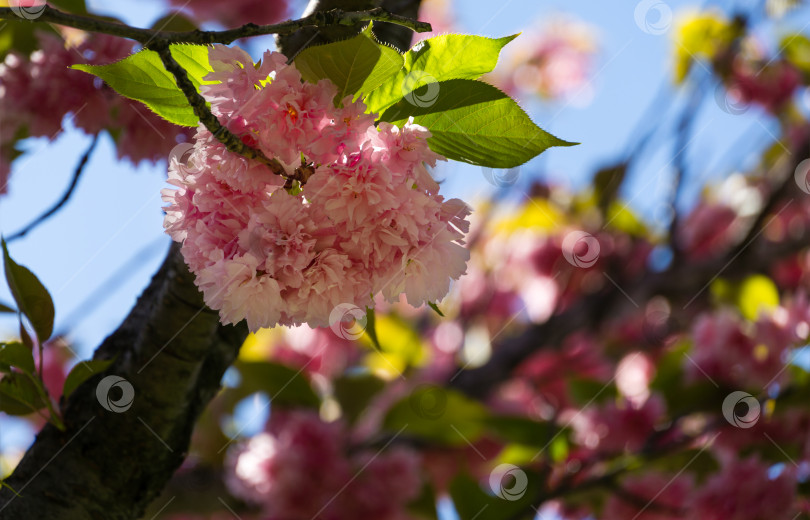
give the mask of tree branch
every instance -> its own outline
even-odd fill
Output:
[[[163,265],[122,325],[96,351],[93,359],[116,359],[108,370],[87,380],[61,406],[66,427],[64,432],[47,424],[7,481],[21,496],[16,496],[9,490],[0,490],[0,519],[57,518],[61,520],[137,519],[183,461],[195,419],[218,390],[222,375],[235,358],[247,333],[246,326],[220,326],[217,313],[207,309],[180,254],[178,245],[174,245]],[[104,409],[106,399],[118,400],[121,394],[108,393],[97,396],[98,383],[109,374],[123,378],[134,390],[133,406],[118,413]]]
[[[317,11],[301,19],[266,25],[247,24],[238,28],[220,31],[178,31],[165,32],[155,29],[136,28],[125,24],[60,11],[46,4],[37,16],[29,21],[33,22],[52,23],[96,33],[100,33],[132,39],[146,46],[157,39],[169,44],[176,43],[209,44],[229,44],[238,39],[273,34],[291,34],[304,28],[337,26],[352,27],[359,23],[371,21],[380,21],[403,26],[418,32],[428,32],[432,30],[430,24],[391,13],[380,7],[360,11],[348,12],[341,9],[333,9],[326,11]],[[1,7],[0,12],[0,19],[20,19],[10,7]]]
[[[55,518],[62,520],[133,520],[140,517],[184,459],[196,418],[218,390],[222,375],[235,358],[248,332],[243,322],[237,326],[220,326],[218,314],[207,308],[179,252],[179,245],[173,244],[165,262],[124,322],[95,352],[94,359],[115,359],[106,372],[93,376],[75,390],[61,406],[66,428],[63,432],[47,424],[6,482],[21,496],[6,488],[0,489],[0,520]],[[190,95],[188,76],[168,52],[168,44],[183,41],[194,43],[228,43],[236,38],[273,32],[289,32],[294,28],[324,23],[353,24],[374,19],[402,23],[399,17],[374,9],[364,13],[316,13],[301,22],[288,22],[274,26],[245,26],[244,32],[225,31],[220,33],[193,32],[160,34],[83,17],[76,17],[47,8],[38,19],[84,29],[129,37],[156,49],[186,95]],[[105,398],[120,399],[120,394],[96,396],[99,382],[108,375],[117,375],[133,386],[135,396],[131,408],[119,413],[107,410]],[[199,106],[202,97],[195,90],[190,99],[199,118],[209,117]],[[206,126],[215,133],[222,125],[213,116]],[[226,130],[218,135],[232,138],[244,144]],[[9,16],[9,9],[0,9],[0,18]],[[420,30],[430,30],[427,24],[414,24]],[[237,153],[253,153],[240,148]]]
[[[70,184],[60,200],[42,214],[19,231],[6,238],[6,242],[9,243],[22,237],[47,220],[51,217],[64,206],[70,198],[78,183],[78,182],[91,155],[94,150],[98,140],[98,134],[94,134],[90,145],[82,156],[75,170]]]
[[[269,158],[259,149],[253,148],[245,144],[224,126],[219,121],[206,106],[206,102],[188,77],[186,70],[172,57],[169,44],[161,39],[156,39],[149,44],[148,48],[157,52],[166,70],[174,76],[177,85],[186,97],[195,114],[208,130],[230,151],[241,155],[249,159],[257,160],[268,166],[275,174],[286,177],[286,172],[278,160]]]

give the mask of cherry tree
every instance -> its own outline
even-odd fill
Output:
[[[729,13],[705,9],[676,17],[664,1],[641,0],[632,13],[641,32],[673,35],[673,83],[686,102],[676,111],[671,186],[663,218],[645,222],[622,198],[622,189],[663,130],[654,124],[581,192],[535,180],[521,201],[469,202],[446,198],[432,173],[444,160],[474,164],[502,194],[518,183],[527,162],[541,153],[578,153],[575,144],[542,130],[512,97],[571,102],[588,89],[598,43],[593,27],[562,15],[523,34],[493,38],[455,33],[452,9],[438,0],[370,3],[313,0],[300,19],[287,20],[286,2],[171,2],[177,9],[146,30],[89,13],[82,0],[30,1],[0,7],[9,37],[0,74],[0,180],[13,175],[20,139],[59,134],[65,113],[93,139],[64,198],[29,226],[3,240],[5,277],[14,300],[0,310],[19,316],[19,337],[0,344],[0,413],[23,416],[40,430],[28,451],[0,483],[0,518],[335,519],[446,518],[448,506],[462,519],[793,519],[810,514],[806,347],[810,329],[807,240],[810,223],[810,127],[798,97],[810,78],[810,39],[800,32],[771,35],[773,44],[762,43],[761,27],[801,8],[777,2]],[[175,244],[124,322],[85,361],[69,360],[53,331],[55,308],[47,289],[14,251],[14,242],[65,205],[102,131],[114,138],[120,160],[167,162],[164,228]],[[679,203],[691,175],[684,154],[695,139],[697,110],[708,97],[729,115],[753,109],[778,128],[754,165],[703,192],[688,211]],[[258,432],[247,435],[231,423],[240,406],[257,399],[272,410]],[[255,60],[241,47],[254,36],[277,34],[277,48]],[[225,30],[200,29],[213,20]]]

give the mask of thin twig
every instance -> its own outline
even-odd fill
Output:
[[[156,29],[137,28],[125,24],[63,12],[45,4],[42,11],[31,22],[51,23],[97,33],[101,33],[131,39],[146,45],[158,39],[167,44],[176,43],[209,44],[219,43],[230,44],[237,39],[272,34],[283,35],[293,33],[305,27],[352,26],[358,23],[370,21],[382,21],[407,27],[417,32],[430,32],[432,29],[429,23],[421,22],[405,17],[393,14],[379,7],[363,11],[349,12],[338,9],[314,13],[301,19],[266,25],[247,24],[237,28],[220,31],[204,31],[200,30],[163,32]],[[0,19],[20,20],[10,7],[2,7],[0,11]]]
[[[268,166],[273,173],[286,179],[285,188],[291,188],[293,181],[298,181],[303,186],[314,171],[311,165],[303,164],[290,173],[286,171],[283,165],[276,158],[268,158],[261,149],[251,147],[246,144],[238,137],[221,124],[208,108],[205,100],[188,77],[186,70],[171,56],[170,45],[159,38],[149,43],[148,48],[157,52],[166,70],[173,74],[179,88],[183,92],[198,118],[211,133],[230,151],[260,162]]]
[[[163,32],[159,30],[136,28],[120,23],[84,16],[66,13],[45,5],[39,13],[29,21],[51,23],[93,32],[128,38],[140,42],[146,48],[157,52],[166,70],[171,73],[200,121],[228,150],[267,165],[273,173],[286,178],[285,189],[292,189],[294,182],[304,185],[314,171],[313,165],[304,163],[289,174],[278,160],[266,156],[263,151],[247,145],[220,123],[208,108],[204,99],[190,80],[186,70],[171,56],[170,45],[177,43],[212,44],[228,44],[240,38],[271,34],[289,34],[306,27],[352,26],[365,21],[383,21],[408,27],[418,32],[432,31],[430,24],[393,14],[379,7],[363,11],[349,12],[338,9],[327,11],[317,11],[305,18],[269,25],[247,24],[235,29],[220,31],[207,31]],[[0,8],[0,19],[14,19],[18,16],[10,7]],[[25,235],[27,228],[10,239]]]
[[[287,176],[284,167],[275,159],[267,158],[261,150],[253,148],[247,145],[220,123],[207,107],[205,100],[188,77],[186,70],[178,64],[171,54],[169,44],[162,39],[155,39],[147,47],[158,54],[166,70],[174,76],[177,85],[186,97],[195,114],[204,125],[218,140],[224,144],[229,151],[240,154],[249,159],[257,160],[267,165],[276,175]]]
[[[672,216],[669,225],[668,233],[670,246],[675,257],[673,261],[680,260],[682,252],[676,236],[680,223],[678,212],[678,205],[687,177],[687,149],[691,140],[691,132],[697,111],[704,98],[703,82],[693,88],[688,104],[682,112],[677,126],[673,160],[675,167],[672,195],[668,202],[672,211]]]
[[[68,201],[72,195],[95,147],[98,140],[98,134],[95,133],[89,146],[82,156],[75,170],[70,184],[60,200],[42,214],[19,231],[6,238],[9,243],[22,237],[47,220],[63,207]]]

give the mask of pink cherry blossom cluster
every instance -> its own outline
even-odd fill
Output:
[[[732,387],[761,388],[772,383],[783,382],[789,375],[785,368],[791,349],[806,341],[810,332],[810,307],[804,294],[800,293],[785,306],[761,314],[755,323],[745,322],[727,309],[711,313],[704,313],[697,317],[691,331],[694,342],[693,355],[684,361],[684,368],[689,378],[694,381],[709,377],[715,381]]]
[[[91,135],[107,128],[116,136],[118,158],[127,158],[135,163],[145,160],[156,162],[166,157],[179,135],[190,136],[189,130],[171,124],[136,102],[121,97],[96,77],[68,67],[78,63],[107,64],[125,57],[132,51],[132,43],[124,39],[100,34],[88,34],[70,29],[63,29],[65,40],[50,32],[36,32],[40,46],[27,57],[13,50],[0,65],[0,111],[4,121],[0,128],[0,193],[5,193],[11,166],[11,160],[19,154],[13,147],[20,137],[46,137],[52,140],[62,131],[65,115],[71,114],[69,121]]]
[[[290,520],[310,520],[314,518],[333,520],[364,518],[392,520],[405,518],[404,507],[418,496],[421,486],[419,459],[412,451],[396,447],[383,453],[367,450],[358,450],[349,455],[346,428],[341,422],[325,423],[313,411],[274,411],[266,432],[258,434],[230,451],[228,455],[226,484],[234,495],[262,507],[267,518],[282,518]]]
[[[303,164],[315,171],[298,192],[282,188],[283,180],[262,163],[227,151],[209,132],[201,126],[186,154],[170,158],[169,183],[179,188],[163,190],[166,207],[165,228],[174,240],[184,243],[181,250],[209,306],[220,311],[223,324],[246,320],[251,330],[282,324],[328,325],[332,309],[344,302],[363,308],[373,306],[373,295],[380,293],[391,302],[403,292],[414,307],[446,296],[450,281],[464,274],[469,253],[462,245],[470,208],[457,199],[444,201],[426,167],[442,158],[427,147],[428,130],[409,122],[400,127],[383,122],[375,127],[373,114],[365,114],[365,105],[346,96],[336,108],[337,87],[327,79],[311,84],[279,53],[267,52],[258,66],[241,49],[218,46],[210,51],[211,72],[206,78],[218,82],[201,89],[219,120],[246,143],[257,147],[268,157],[277,159],[290,174]]]
[[[627,478],[623,484],[624,493],[611,496],[606,505],[602,519],[607,520],[622,520],[632,518],[640,520],[676,520],[686,518],[699,518],[703,520],[788,520],[797,517],[793,502],[796,480],[795,472],[788,470],[777,472],[755,456],[744,459],[729,457],[722,462],[722,469],[698,487],[690,474],[677,474],[673,475],[651,472]]]
[[[774,114],[779,114],[790,100],[795,90],[801,86],[802,80],[800,71],[787,60],[770,61],[763,67],[758,63],[752,63],[741,60],[735,60],[732,73],[732,87],[736,88],[743,102],[759,104],[768,111]]]
[[[170,0],[170,4],[179,8],[189,10],[197,21],[202,22],[212,21],[217,22],[226,27],[234,27],[248,23],[265,24],[270,24],[278,22],[287,18],[289,8],[287,0],[233,0],[226,2],[219,0]]]

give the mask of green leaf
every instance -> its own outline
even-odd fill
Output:
[[[123,96],[143,103],[154,112],[174,124],[193,127],[197,125],[198,119],[183,93],[177,86],[173,75],[165,69],[157,53],[150,50],[144,50],[112,64],[104,65],[77,64],[71,67],[102,78],[107,84]],[[170,47],[173,58],[187,71],[189,79],[198,89],[201,84],[213,83],[202,79],[212,69],[208,60],[208,46],[177,44]]]
[[[19,320],[19,330],[20,336],[22,343],[31,349],[35,348],[34,347],[34,343],[27,330],[22,320]]]
[[[353,375],[343,375],[334,380],[333,384],[335,397],[340,404],[343,416],[349,423],[354,423],[358,417],[362,414],[375,395],[379,393],[385,386],[385,381],[369,373]]]
[[[496,474],[480,485],[467,474],[461,473],[452,481],[449,491],[460,520],[507,520],[519,518],[533,518],[534,511],[531,506],[537,501],[542,489],[541,483],[545,480],[537,472],[513,466],[505,470],[503,474]]]
[[[437,304],[432,302],[428,302],[429,307],[436,313],[441,317],[444,318],[445,316],[439,308]]]
[[[547,422],[540,422],[518,415],[499,415],[485,418],[484,423],[489,431],[491,431],[497,436],[506,441],[525,445],[543,447],[547,445],[557,434],[559,428],[551,423]]]
[[[484,420],[489,414],[482,405],[453,390],[431,385],[420,385],[406,398],[393,405],[386,415],[383,424],[385,429],[396,432],[401,430],[404,435],[421,437],[441,443],[452,445],[464,445],[474,442],[480,438],[484,430]]]
[[[0,344],[0,371],[4,371],[4,366],[14,367],[28,373],[35,373],[35,365],[32,350],[18,341],[10,343]]]
[[[242,377],[242,382],[238,389],[240,395],[246,396],[256,392],[265,392],[270,398],[274,405],[298,406],[316,408],[320,407],[320,400],[301,371],[293,369],[285,365],[272,362],[240,362],[235,365]]]
[[[15,372],[4,375],[0,382],[0,411],[4,412],[10,415],[26,415],[37,411],[45,407],[46,405],[41,392],[33,381],[25,374],[19,372]]]
[[[85,381],[94,375],[102,372],[108,368],[113,361],[112,359],[100,360],[89,360],[80,362],[73,367],[67,376],[63,385],[62,394],[63,398],[67,398],[77,388]]]
[[[376,318],[375,309],[366,307],[366,326],[365,331],[372,343],[375,349],[379,352],[383,351],[382,350],[377,333],[376,326]]]
[[[1,240],[5,267],[5,274],[8,285],[21,313],[28,318],[36,333],[39,343],[43,344],[52,335],[55,310],[51,296],[36,276],[27,268],[20,265],[10,258],[5,240]]]
[[[437,502],[437,497],[435,491],[428,481],[424,482],[421,490],[419,496],[407,505],[407,510],[412,518],[425,520],[438,520],[438,515],[436,506]]]
[[[433,135],[428,140],[431,149],[450,159],[493,168],[509,168],[521,165],[552,146],[570,146],[575,144],[560,139],[540,129],[514,101],[495,87],[479,81],[460,79],[456,79],[427,85],[424,95],[416,90],[411,97],[401,100],[392,106],[381,116],[381,120],[401,126],[412,116],[417,124],[427,128]]]
[[[0,59],[4,59],[7,54],[13,50],[27,56],[38,47],[38,43],[34,33],[34,29],[35,25],[26,20],[18,19],[19,20],[9,19],[2,22],[2,30],[0,30]]]
[[[17,313],[18,311],[8,305],[1,302],[0,303],[0,313]]]
[[[20,497],[19,493],[17,493],[15,489],[11,486],[4,480],[0,478],[0,489],[4,487],[8,489],[18,497]]]
[[[337,103],[350,94],[355,97],[372,91],[403,67],[403,57],[395,50],[376,42],[371,32],[371,23],[365,30],[351,39],[310,47],[301,52],[295,59],[296,68],[301,72],[303,78],[313,83],[323,79],[329,79],[339,88],[335,99]]]
[[[493,70],[497,62],[500,51],[505,45],[518,36],[516,35],[495,39],[478,36],[452,34],[439,36],[421,41],[404,55],[404,65],[400,71],[368,95],[364,101],[370,112],[380,113],[407,95],[414,87],[418,87],[427,80],[432,83],[453,79],[476,79]]]
[[[611,399],[615,399],[617,395],[617,388],[611,383],[605,384],[604,382],[592,379],[579,377],[567,377],[568,393],[576,403],[583,406],[591,404],[599,404]]]

